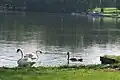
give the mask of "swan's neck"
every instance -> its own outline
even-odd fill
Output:
[[[38,60],[39,56],[38,52],[41,53],[43,53],[41,51],[36,51],[36,55]]]
[[[20,50],[21,54],[21,58],[18,60],[20,60],[24,57],[23,54],[22,50]]]
[[[69,63],[69,59],[70,55],[71,54],[67,53],[68,57],[67,59],[68,61],[68,65]]]
[[[38,52],[40,51],[36,51],[37,61],[39,57]]]

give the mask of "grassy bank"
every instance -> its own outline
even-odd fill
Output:
[[[50,68],[52,67],[47,68],[43,67],[35,68],[0,68],[0,80],[120,80],[120,72],[119,70],[104,68],[101,69],[101,68],[95,66],[91,67],[90,66],[88,67],[56,67]]]

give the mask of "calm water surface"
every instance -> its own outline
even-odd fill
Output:
[[[99,56],[106,55],[104,54],[116,55],[120,55],[120,19],[112,18],[95,18],[87,16],[72,16],[68,14],[58,14],[38,13],[27,13],[23,15],[24,14],[6,14],[0,13],[0,66],[5,66],[12,67],[17,66],[17,60],[21,57],[21,53],[15,53],[18,48],[22,49],[24,53],[28,53],[31,52],[35,53],[36,50],[40,50],[44,53],[39,55],[39,59],[35,65],[36,66],[53,66],[66,65],[67,63],[67,57],[66,52],[70,51],[71,57],[82,58],[83,58],[83,62],[70,62],[70,65],[93,64],[100,64]]]

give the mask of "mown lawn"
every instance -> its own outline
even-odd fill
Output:
[[[105,69],[89,69],[85,68],[87,69],[81,68],[83,69],[77,68],[48,68],[40,67],[38,68],[10,68],[12,69],[8,68],[0,68],[0,80],[120,80],[120,71],[109,70]]]

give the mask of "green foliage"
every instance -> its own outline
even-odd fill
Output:
[[[103,15],[107,17],[120,17],[120,10],[114,7],[107,7],[109,8],[105,7],[104,8],[91,8],[87,10],[90,12],[99,12],[100,14],[101,10],[102,9],[103,9]]]

